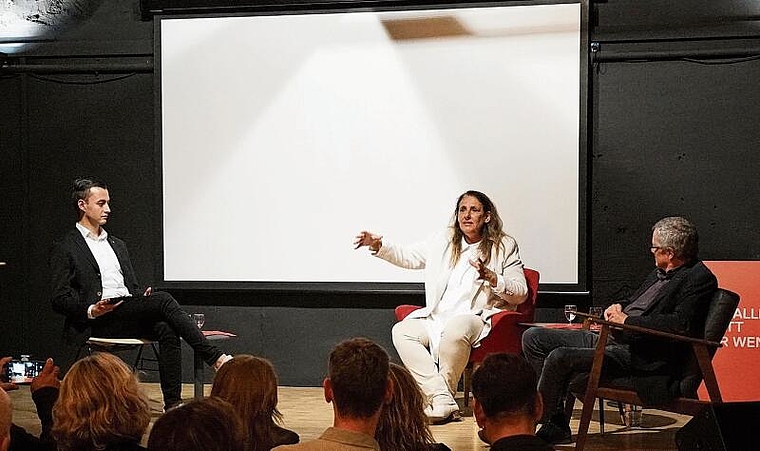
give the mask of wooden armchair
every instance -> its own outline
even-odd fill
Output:
[[[630,325],[611,323],[579,312],[579,316],[589,317],[590,321],[601,326],[599,339],[590,373],[580,376],[580,380],[589,378],[582,395],[574,391],[579,386],[577,377],[571,385],[573,394],[583,400],[583,406],[575,450],[582,450],[586,444],[588,430],[594,406],[594,402],[597,398],[613,400],[624,403],[694,416],[710,403],[721,403],[722,399],[713,368],[712,359],[733,316],[739,301],[739,295],[724,289],[718,289],[712,298],[706,319],[703,338],[694,338]],[[693,357],[687,364],[679,384],[680,396],[664,404],[648,405],[641,400],[631,385],[618,385],[619,381],[605,381],[600,379],[604,355],[604,349],[611,327],[617,328],[636,333],[646,334],[664,339],[690,344],[693,351]],[[703,379],[711,401],[698,400],[697,390]]]

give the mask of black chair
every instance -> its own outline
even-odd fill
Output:
[[[594,402],[597,398],[617,401],[623,403],[694,416],[698,414],[706,405],[723,403],[712,364],[712,359],[728,326],[734,315],[740,299],[738,294],[724,289],[718,289],[711,300],[705,322],[704,335],[701,339],[629,325],[613,323],[591,317],[589,321],[601,325],[600,338],[596,348],[592,367],[590,373],[585,373],[575,378],[570,386],[571,393],[583,401],[583,407],[575,450],[582,450],[585,446],[590,422],[594,407]],[[633,388],[629,379],[600,380],[605,347],[611,326],[627,331],[684,343],[691,345],[692,352],[688,359],[678,385],[680,396],[664,404],[652,405],[644,403]],[[704,380],[710,401],[703,401],[698,399],[697,393],[700,383]]]

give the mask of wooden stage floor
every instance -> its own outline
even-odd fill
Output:
[[[595,413],[591,423],[589,440],[586,449],[591,450],[676,450],[675,433],[692,417],[654,410],[644,410],[642,427],[631,429],[623,427],[616,409],[606,406],[606,423],[604,436],[600,435],[598,419]],[[332,424],[332,408],[324,400],[321,387],[279,387],[279,407],[284,416],[284,426],[297,432],[303,441],[315,438],[327,427]],[[430,427],[437,441],[445,443],[454,451],[471,451],[489,449],[477,437],[477,426],[471,414],[458,422]],[[28,386],[10,393],[14,404],[14,422],[35,434],[39,433],[39,424],[29,393]],[[154,419],[158,417],[162,405],[160,390],[157,383],[142,383],[151,401],[151,407],[155,410]],[[577,402],[571,424],[572,431],[577,431],[581,405]],[[186,383],[183,387],[183,399],[190,399],[192,395],[192,385]],[[558,450],[574,449],[573,445],[557,445]],[[211,387],[206,385],[207,395]]]

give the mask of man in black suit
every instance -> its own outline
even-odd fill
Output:
[[[53,279],[52,305],[55,311],[65,315],[64,338],[77,345],[83,343],[88,336],[156,339],[159,344],[159,369],[165,410],[181,402],[181,359],[180,336],[215,369],[231,358],[209,343],[195,324],[172,296],[164,292],[153,293],[150,287],[140,289],[124,242],[108,234],[102,227],[107,221],[110,212],[108,188],[104,182],[93,178],[75,179],[72,196],[80,218],[73,229],[54,246],[50,262]]]
[[[717,279],[698,257],[698,236],[696,227],[686,219],[679,217],[667,217],[653,225],[650,250],[653,254],[656,267],[632,296],[611,305],[604,312],[605,320],[698,337],[702,334],[709,303],[717,287]],[[565,418],[563,402],[570,382],[576,374],[590,372],[598,335],[590,331],[531,328],[523,334],[523,352],[540,378],[538,386],[544,401],[545,409],[537,435],[551,443],[568,443],[571,439],[569,419]],[[665,402],[677,395],[676,382],[680,376],[688,352],[680,344],[658,341],[639,335],[614,333],[605,348],[605,364],[602,377],[627,378],[645,403]]]

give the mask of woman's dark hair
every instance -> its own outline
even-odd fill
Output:
[[[196,400],[169,410],[154,423],[148,442],[148,449],[159,451],[244,451],[244,432],[243,425],[232,405],[220,398],[212,397]]]
[[[278,396],[277,389],[278,383],[276,374],[272,365],[268,360],[250,355],[237,355],[221,367],[214,377],[211,395],[223,399],[231,404],[242,421],[246,432],[247,451],[267,451],[280,443],[275,443],[274,434],[276,423],[281,421],[283,415],[277,410]]]

